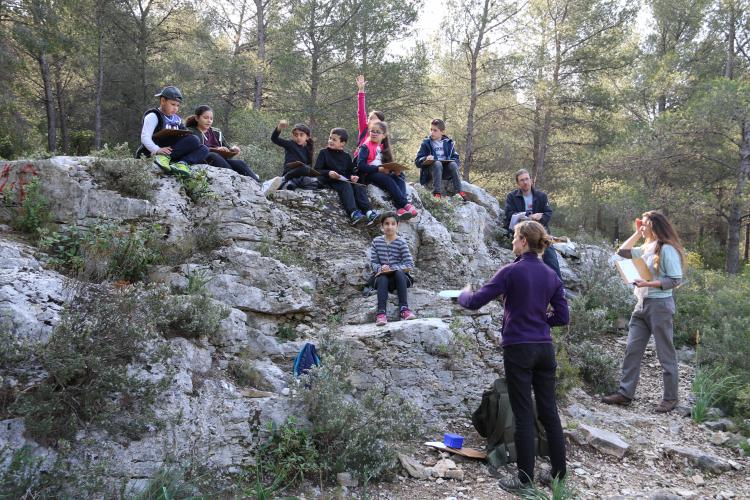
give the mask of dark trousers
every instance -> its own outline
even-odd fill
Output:
[[[348,215],[351,215],[354,211],[358,209],[364,213],[372,209],[367,194],[366,186],[359,184],[354,184],[344,181],[329,179],[324,179],[322,183],[326,186],[337,191],[341,203]]]
[[[257,181],[261,181],[258,177],[243,160],[235,159],[226,159],[219,154],[214,152],[209,152],[206,162],[210,165],[220,168],[226,168],[234,171],[241,175],[250,177]]]
[[[459,173],[457,163],[453,161],[445,165],[440,161],[435,161],[431,167],[431,174],[433,178],[433,194],[437,193],[442,194],[442,183],[443,179],[451,179],[455,193],[458,193],[462,191],[462,186],[461,177]]]
[[[394,205],[398,209],[403,208],[408,202],[406,196],[406,186],[403,177],[377,172],[374,173],[370,173],[364,176],[363,181],[367,184],[373,184],[387,192],[391,195]]]
[[[210,150],[204,145],[200,144],[199,139],[193,134],[187,136],[166,138],[159,143],[160,147],[171,147],[172,151],[169,158],[173,162],[183,161],[189,164],[200,164],[204,162],[208,156]]]
[[[555,387],[555,372],[557,367],[553,343],[536,343],[534,344],[517,344],[504,347],[504,363],[510,403],[515,417],[515,431],[514,436],[517,454],[518,476],[522,482],[533,481],[535,461],[533,401],[532,396],[532,386],[534,392],[538,417],[545,429],[549,446],[552,476],[562,479],[566,473],[565,442],[556,404]]]
[[[399,309],[402,307],[408,307],[407,288],[410,286],[408,276],[402,271],[398,270],[391,274],[378,276],[375,281],[375,287],[377,290],[378,303],[377,308],[377,314],[385,313],[389,291],[397,291],[399,305]]]
[[[297,178],[301,177],[310,176],[311,167],[305,165],[284,171],[283,175],[282,175],[284,182]]]
[[[556,251],[551,245],[545,249],[542,258],[545,264],[551,268],[557,275],[562,282],[562,278]]]

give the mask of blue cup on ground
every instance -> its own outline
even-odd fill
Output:
[[[459,449],[463,446],[464,437],[456,434],[446,433],[444,435],[444,439],[443,443],[447,446],[452,448]]]

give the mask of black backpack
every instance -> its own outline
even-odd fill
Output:
[[[478,433],[487,439],[486,450],[489,464],[495,468],[517,461],[517,455],[514,440],[514,418],[509,399],[507,384],[504,377],[497,378],[491,388],[483,393],[481,404],[472,416],[472,422]],[[545,431],[536,414],[536,406],[533,404],[534,412],[535,448],[537,456],[549,456],[549,449]]]

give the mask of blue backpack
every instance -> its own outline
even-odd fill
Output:
[[[299,352],[294,361],[293,370],[295,377],[298,377],[308,371],[314,366],[320,365],[320,359],[316,352],[316,347],[310,343],[306,343]]]

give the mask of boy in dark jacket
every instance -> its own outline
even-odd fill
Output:
[[[150,109],[144,113],[143,123],[140,136],[142,147],[149,151],[149,155],[154,155],[154,164],[168,173],[174,173],[185,176],[190,176],[189,164],[198,164],[203,162],[208,155],[209,151],[207,147],[200,144],[199,140],[192,134],[160,138],[154,136],[160,131],[166,129],[186,130],[181,119],[177,114],[183,97],[179,89],[173,86],[167,86],[154,96],[160,98],[160,107]]]
[[[282,176],[273,178],[266,189],[266,196],[283,187],[294,190],[298,188],[309,189],[317,188],[317,182],[311,175],[311,168],[313,153],[313,142],[310,129],[306,124],[298,123],[292,127],[292,140],[280,138],[281,131],[288,126],[287,120],[281,120],[271,134],[271,142],[285,149],[284,165]]]
[[[319,151],[314,169],[320,173],[319,181],[325,186],[337,191],[342,205],[349,216],[352,226],[367,219],[367,225],[371,225],[377,221],[379,215],[377,211],[372,209],[367,196],[366,186],[362,184],[357,184],[359,177],[353,174],[353,165],[351,156],[344,149],[349,136],[344,128],[335,128],[330,131],[327,148]]]
[[[453,185],[455,193],[459,194],[463,200],[466,200],[466,195],[462,188],[462,184],[459,169],[459,157],[452,139],[444,134],[445,128],[445,122],[440,119],[434,119],[431,123],[429,136],[424,139],[416,156],[415,163],[420,169],[420,184],[427,187],[432,176],[433,184],[433,196],[438,199],[442,197],[442,179],[450,179]]]

